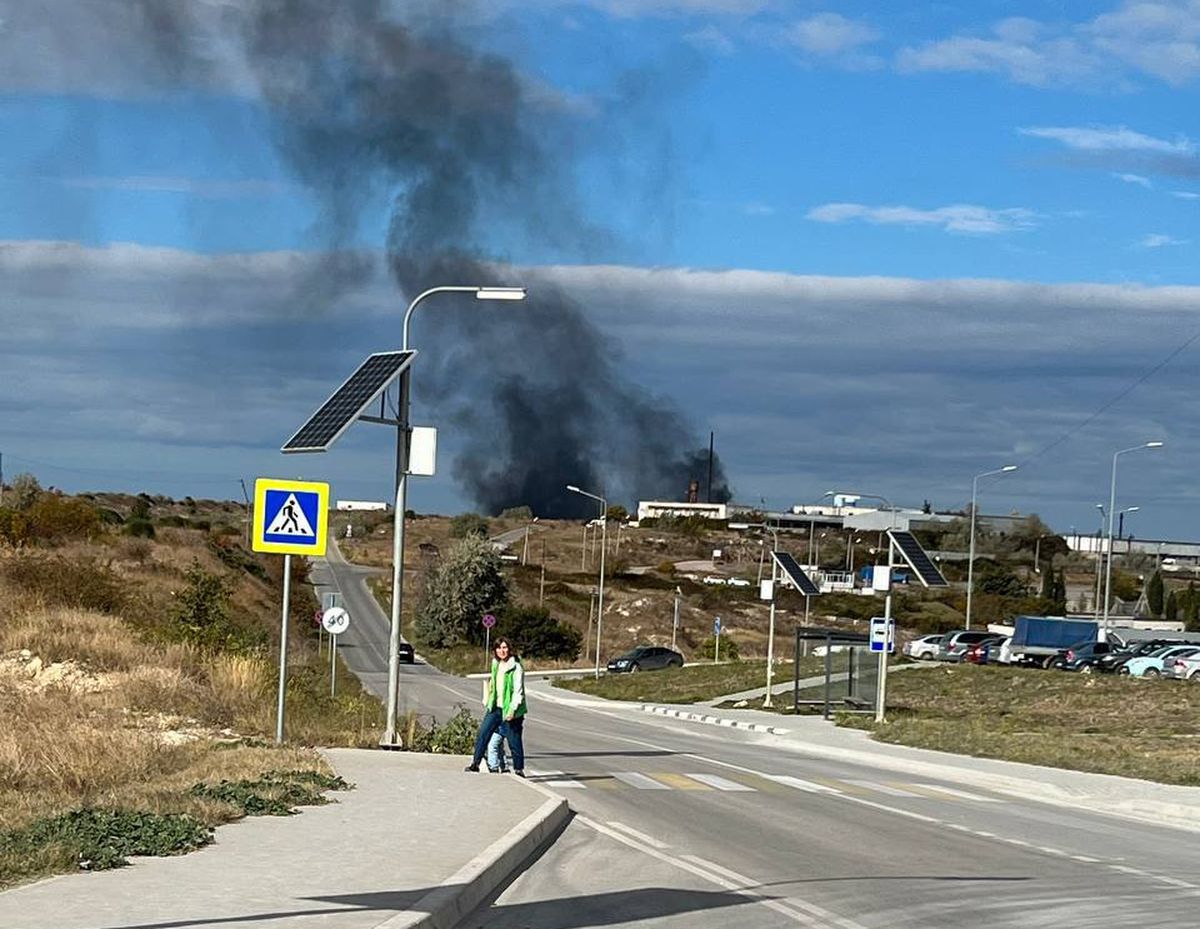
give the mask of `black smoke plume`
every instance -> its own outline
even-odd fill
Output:
[[[237,32],[258,91],[272,111],[279,150],[294,176],[321,199],[323,236],[333,252],[352,242],[365,211],[384,197],[392,198],[386,245],[390,271],[408,299],[430,286],[449,283],[524,284],[530,288],[527,302],[496,306],[448,296],[417,314],[414,343],[422,349],[415,372],[416,400],[429,403],[438,422],[454,421],[467,441],[453,471],[479,506],[489,512],[527,503],[539,516],[594,514],[594,503],[564,490],[568,482],[624,502],[636,497],[683,498],[691,479],[707,482],[708,457],[676,408],[643,392],[622,374],[619,348],[601,334],[576,301],[546,280],[512,272],[501,253],[506,238],[585,257],[615,245],[614,237],[582,215],[575,193],[575,153],[588,144],[587,122],[608,119],[603,109],[581,118],[569,102],[530,84],[506,58],[474,49],[461,39],[470,28],[445,16],[415,25],[394,19],[396,5],[373,0],[264,0],[228,14],[219,28]],[[195,31],[177,23],[155,25],[160,41],[175,42]],[[340,278],[332,273],[306,290],[333,300]],[[713,498],[724,502],[730,495],[720,462],[714,467]],[[165,5],[150,2],[159,22]]]

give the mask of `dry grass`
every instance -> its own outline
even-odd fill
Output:
[[[874,738],[899,744],[1077,770],[1121,775],[1175,784],[1200,785],[1200,685],[1170,680],[1140,680],[1108,675],[1084,675],[998,667],[944,666],[889,676],[888,721],[879,726],[864,717],[847,717],[842,724],[874,730]]]
[[[686,704],[704,701],[765,686],[766,661],[740,661],[720,664],[700,665],[633,674],[607,674],[597,679],[588,677],[554,681],[555,686],[610,699]],[[794,665],[791,661],[776,663],[773,675],[773,685],[780,685],[792,678]],[[801,675],[820,673],[824,659],[810,658],[802,660]]]

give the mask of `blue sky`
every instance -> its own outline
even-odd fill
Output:
[[[964,505],[973,475],[1014,461],[1022,470],[983,486],[985,510],[1039,512],[1059,529],[1093,527],[1115,449],[1163,438],[1165,450],[1122,458],[1121,502],[1141,506],[1131,526],[1141,536],[1197,537],[1195,339],[1200,330],[1200,1],[1122,3],[778,3],[767,0],[532,1],[458,6],[450,19],[432,3],[381,8],[435,48],[441,39],[511,61],[525,106],[583,232],[547,234],[546,202],[482,197],[475,245],[525,279],[562,286],[606,337],[621,377],[679,408],[700,443],[713,428],[738,499],[786,507],[836,487],[883,494],[905,504]],[[185,56],[166,54],[135,2],[21,4],[0,0],[0,311],[8,333],[0,343],[0,446],[7,474],[29,469],[56,486],[236,497],[238,478],[265,475],[329,478],[339,496],[381,496],[388,491],[388,437],[364,424],[321,460],[281,459],[276,448],[365,353],[395,346],[401,295],[378,266],[398,182],[383,171],[361,181],[351,230],[331,241],[326,202],[279,148],[283,117],[248,60],[239,17],[218,2],[191,4]],[[470,507],[449,463],[465,444],[444,400],[417,387],[416,419],[443,427],[443,469],[411,492],[417,509],[451,511]],[[321,306],[297,298],[293,281],[332,245],[357,249],[375,268]],[[636,476],[624,475],[610,491],[637,497]]]

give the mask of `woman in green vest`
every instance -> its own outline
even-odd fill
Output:
[[[527,711],[525,694],[523,665],[506,638],[502,637],[496,641],[495,649],[496,661],[493,661],[490,693],[494,695],[495,705],[500,709],[501,721],[499,735],[508,742],[512,757],[514,775],[524,777],[523,723]],[[489,768],[503,763],[498,740],[492,738],[496,748],[496,759],[492,758],[491,746],[489,746]]]

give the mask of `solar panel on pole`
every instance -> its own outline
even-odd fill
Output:
[[[948,583],[911,532],[893,529],[888,531],[888,535],[903,558],[925,587],[949,587]]]
[[[281,448],[283,453],[325,452],[341,435],[390,385],[408,367],[416,351],[395,351],[372,354],[358,368]]]
[[[783,551],[772,551],[772,557],[784,574],[803,595],[810,596],[820,595],[821,591],[818,586],[813,582],[791,554]]]

